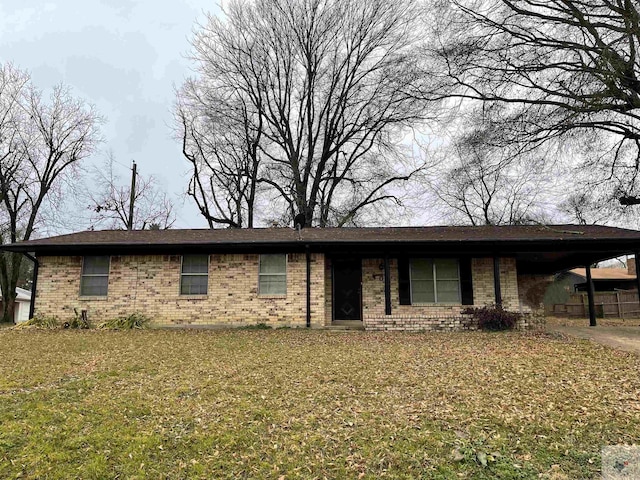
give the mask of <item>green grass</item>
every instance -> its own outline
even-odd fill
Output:
[[[26,329],[0,331],[0,478],[401,478],[598,478],[602,445],[633,442],[640,438],[640,357],[588,343],[517,333],[393,334],[291,330],[246,331],[42,331]]]

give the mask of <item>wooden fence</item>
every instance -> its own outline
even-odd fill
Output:
[[[595,292],[594,299],[596,316],[602,318],[610,317],[621,318],[640,318],[640,305],[637,291],[615,291],[613,292]],[[577,292],[570,295],[566,303],[562,304],[545,305],[545,314],[550,315],[568,317],[588,317],[588,301],[586,292]]]

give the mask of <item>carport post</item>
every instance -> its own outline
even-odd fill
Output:
[[[640,276],[638,273],[638,260],[640,257],[640,251],[636,251],[637,252],[634,252],[635,259],[634,257],[635,267],[636,283],[636,287],[638,291],[638,299],[640,305]]]
[[[585,265],[586,273],[587,289],[587,293],[589,308],[589,314],[590,326],[597,326],[595,311],[594,294],[594,287],[591,274],[591,269],[590,264]]]

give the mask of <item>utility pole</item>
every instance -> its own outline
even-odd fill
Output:
[[[137,166],[134,160],[133,162],[132,171],[131,186],[130,195],[129,214],[127,230],[133,230],[134,220],[134,211],[135,193],[135,189]]]

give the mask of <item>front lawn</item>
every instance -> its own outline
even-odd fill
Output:
[[[600,450],[603,445],[637,442],[640,437],[640,357],[584,342],[517,333],[393,334],[291,330],[261,331],[44,331],[0,330],[0,478],[417,478],[571,478],[597,478],[600,467]]]

